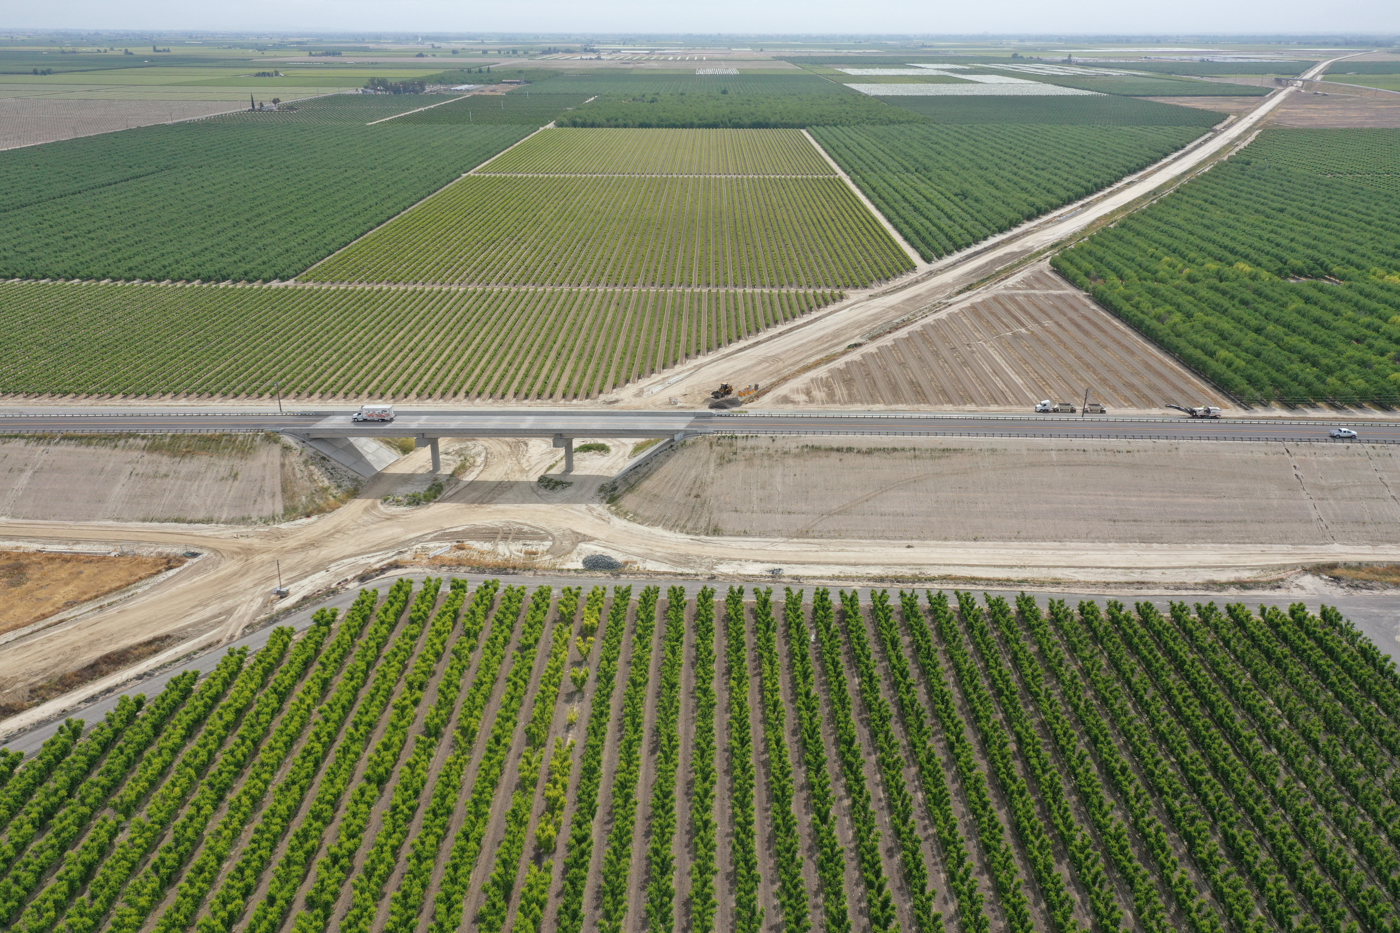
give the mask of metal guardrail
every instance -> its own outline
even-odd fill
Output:
[[[1043,439],[1088,439],[1092,440],[1115,439],[1175,441],[1235,441],[1239,442],[1369,444],[1400,445],[1400,439],[1358,439],[1352,440],[1323,437],[1281,438],[1277,436],[1137,434],[999,432],[942,431],[937,433],[907,431],[843,430],[788,430],[781,433],[792,436],[828,436],[953,437],[1020,438]],[[724,437],[761,436],[737,430],[730,431],[711,431],[700,433],[699,436]]]

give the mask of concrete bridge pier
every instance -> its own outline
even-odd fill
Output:
[[[426,446],[431,449],[432,473],[439,473],[441,469],[439,438],[436,437],[428,438],[423,435],[419,435],[415,437],[415,444],[418,449]]]
[[[553,448],[563,448],[565,452],[565,464],[564,473],[572,473],[574,468],[573,449],[573,437],[565,437],[563,434],[555,434],[553,440]]]

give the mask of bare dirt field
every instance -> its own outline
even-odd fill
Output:
[[[224,522],[276,520],[315,512],[334,503],[343,491],[315,460],[273,436],[249,435],[224,436],[174,435],[153,438],[108,436],[7,438],[0,441],[0,514],[17,519]]]
[[[77,100],[36,98],[0,98],[0,149],[8,149],[219,113],[240,108],[246,101]]]
[[[182,565],[185,561],[180,557],[116,556],[35,551],[0,551],[0,634],[16,630],[58,612],[121,590],[139,581]]]
[[[1146,99],[1168,104],[1190,107],[1224,113],[1237,116],[1247,113],[1258,105],[1258,98],[1239,96],[1227,97],[1154,97]]]
[[[1084,390],[1111,410],[1162,408],[1166,403],[1228,405],[1221,394],[1140,336],[1041,263],[1013,277],[1003,286],[939,310],[915,326],[892,333],[784,385],[765,402],[776,405],[824,405],[908,408],[1026,408],[1045,398],[1081,401]]]
[[[1384,97],[1361,96],[1333,93],[1324,95],[1295,93],[1276,109],[1272,121],[1273,125],[1304,128],[1400,128],[1400,95],[1388,95]]]
[[[1158,544],[1276,542],[1295,544],[1400,544],[1400,456],[1390,447],[1134,441],[1097,445],[1075,440],[948,438],[719,438],[691,441],[659,458],[616,504],[629,518],[684,534],[778,538],[866,538],[886,540],[1124,542]]]

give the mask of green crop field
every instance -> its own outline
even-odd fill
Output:
[[[643,131],[615,136],[576,130],[544,131],[492,164],[494,169],[537,173],[527,175],[471,174],[302,275],[302,281],[447,283],[463,285],[551,285],[632,287],[797,288],[861,287],[911,269],[909,258],[839,178],[810,176],[825,165],[799,134],[763,131],[751,135],[722,131]],[[673,177],[566,174],[615,168],[662,171],[674,159]]]
[[[529,133],[525,126],[467,127],[250,124],[234,120],[213,120],[98,135],[0,153],[0,277],[225,281],[288,279]]]
[[[814,75],[801,74],[771,75],[621,74],[601,73],[592,75],[560,75],[531,84],[529,88],[531,94],[568,94],[636,96],[670,94],[709,95],[761,95],[765,96],[808,95],[834,96],[846,93],[840,85]]]
[[[477,173],[678,175],[683,174],[731,175],[835,175],[830,165],[798,130],[726,130],[546,129],[483,165]]]
[[[474,95],[406,115],[393,122],[400,124],[451,124],[456,125],[519,124],[537,127],[548,124],[567,111],[583,104],[588,98],[580,94],[528,94],[517,91],[504,94]],[[419,106],[425,106],[436,101],[429,100],[420,102]]]
[[[1204,96],[1211,97],[1234,96],[1264,96],[1270,93],[1270,88],[1217,81],[1209,81],[1187,78],[1107,75],[1103,76],[1047,76],[1035,75],[1036,80],[1060,86],[1126,96],[1157,97]]]
[[[294,101],[277,111],[248,111],[226,114],[210,119],[215,122],[253,123],[261,125],[280,125],[284,123],[335,123],[364,125],[416,109],[447,98],[421,95],[383,95],[329,94],[324,96]]]
[[[1317,61],[1281,61],[1254,62],[1217,61],[1213,62],[1191,61],[1121,61],[1103,65],[1105,69],[1139,72],[1149,72],[1168,75],[1203,76],[1246,75],[1297,75],[1317,64]],[[1094,62],[1076,62],[1081,66],[1098,67]]]
[[[1055,267],[1133,327],[1244,402],[1300,403],[1314,401],[1400,403],[1400,189],[1400,132],[1393,130],[1277,130],[1268,130],[1246,150],[1157,203],[1055,258]]]
[[[886,103],[913,111],[938,124],[991,124],[1008,123],[1073,125],[1210,127],[1226,119],[1226,114],[1201,109],[1113,95],[1077,95],[1048,97],[984,96],[904,96],[879,98]]]
[[[447,283],[466,285],[590,285],[644,287],[794,288],[861,287],[913,268],[905,254],[840,179],[715,177],[655,178],[470,175],[303,274],[301,281]]]
[[[300,632],[278,626],[258,651],[239,648],[119,700],[101,722],[66,721],[30,756],[0,749],[0,925],[24,932],[387,933],[649,931],[904,931],[910,933],[1389,931],[1397,927],[1400,682],[1395,663],[1333,608],[1044,600],[931,591],[671,587],[536,587],[433,577],[364,590],[343,608],[319,607]]]
[[[90,283],[0,283],[0,315],[12,337],[0,346],[0,390],[11,393],[153,396],[167,393],[222,397],[265,397],[279,380],[283,395],[309,398],[380,397],[403,399],[588,398],[794,318],[841,297],[837,292],[775,291],[338,288],[169,286]]]
[[[812,135],[926,260],[942,256],[1091,193],[1154,162],[1201,135],[1200,127],[1115,127],[995,124],[912,127],[816,128]]]
[[[925,118],[911,110],[895,107],[831,82],[822,82],[838,90],[839,94],[722,94],[672,93],[605,96],[560,116],[558,126],[588,127],[719,128],[744,129],[771,128],[803,128],[827,125],[871,125],[927,122]]]
[[[1362,61],[1348,60],[1340,61],[1329,67],[1326,77],[1342,79],[1349,75],[1389,75],[1400,74],[1400,59],[1394,59],[1387,61]]]

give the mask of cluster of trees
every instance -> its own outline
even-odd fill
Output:
[[[1400,152],[1400,133],[1372,138],[1369,150],[1342,145],[1324,131],[1269,131],[1244,153],[1150,207],[1054,258],[1054,267],[1131,326],[1242,401],[1298,403],[1328,401],[1344,404],[1400,402],[1400,365],[1394,354],[1400,339],[1400,190],[1386,190],[1396,176],[1380,171],[1379,162]]]
[[[805,765],[812,818],[811,825],[817,851],[817,871],[826,930],[848,932],[852,927],[844,884],[845,870],[845,850],[836,836],[833,806],[835,795],[824,744],[821,699],[817,691],[811,655],[811,638],[803,618],[802,591],[785,590],[784,608],[798,744]],[[837,753],[840,758],[854,825],[854,840],[871,929],[885,931],[899,928],[881,863],[880,838],[863,772],[863,760],[844,742],[839,718],[837,724]],[[756,617],[761,626],[768,620]]]
[[[858,687],[874,746],[888,817],[900,851],[901,870],[910,895],[916,933],[933,933],[941,928],[941,915],[933,910],[934,893],[930,888],[922,851],[922,841],[914,818],[915,804],[904,775],[905,759],[893,729],[891,708],[882,695],[879,675],[866,633],[857,592],[841,592],[841,599],[846,638],[855,661]],[[856,728],[854,704],[843,659],[843,641],[828,590],[820,588],[813,597],[813,619],[822,667],[826,673],[829,696],[837,715],[836,730],[849,793],[856,776],[861,775],[864,759]],[[878,593],[872,596],[872,611],[890,613],[887,595]]]
[[[138,719],[144,705],[144,696],[123,696],[114,710],[92,731],[38,789],[22,809],[11,818],[0,848],[0,922],[8,923],[47,872],[86,827],[155,739],[157,732],[187,699],[197,675],[192,672],[177,676]],[[107,757],[94,775],[93,770],[105,753]],[[39,844],[30,849],[30,844],[42,834]]]
[[[420,652],[417,645],[437,601],[442,579],[428,577],[412,604],[408,620],[376,666],[373,680],[337,752],[331,768],[322,776],[317,802],[312,804],[312,812],[338,812],[338,832],[316,864],[315,879],[297,914],[293,929],[306,933],[324,929],[331,921],[345,882],[352,870],[374,808],[395,768],[424,694],[426,685],[445,649],[446,638],[454,627],[463,592],[458,587],[451,613],[438,613]],[[364,929],[366,907],[361,900],[338,925],[338,929]],[[369,743],[396,689],[399,693],[379,741],[371,752]],[[343,798],[357,767],[368,751],[362,775],[348,799]],[[408,680],[400,690],[398,683],[418,653]]]
[[[1012,612],[1004,599],[998,597],[987,600],[987,615],[1000,633],[1024,688],[1033,701],[1069,773],[1076,792],[1101,840],[1110,862],[1131,891],[1134,911],[1143,927],[1153,933],[1171,933],[1173,929],[1153,876],[1137,858],[1127,826],[1113,814],[1113,805],[1091,757],[1085,751],[1064,707],[1046,686],[1045,669],[1032,654],[1023,633],[1018,630]],[[992,637],[987,626],[980,619],[969,624],[981,651],[990,651]],[[1140,829],[1160,837],[1162,828],[1147,809]],[[1018,598],[1018,610],[1039,619],[1039,611],[1031,597]],[[1180,868],[1174,856],[1158,867],[1169,878]],[[1181,905],[1188,918],[1199,905],[1198,898]],[[1069,705],[1078,714],[1082,693],[1076,693]],[[1044,667],[1061,662],[1058,655]],[[1009,700],[1002,695],[1003,709]],[[1121,756],[1111,760],[1117,765]]]
[[[1095,192],[1185,146],[1204,131],[1204,127],[1001,124],[912,127],[859,127],[825,126],[814,129],[812,135],[926,260],[935,259]]]
[[[1037,811],[1036,802],[1028,784],[1016,767],[1009,736],[996,715],[995,703],[985,685],[965,644],[954,614],[935,607],[934,616],[936,628],[972,717],[974,729],[979,736],[988,757],[992,774],[1009,804],[1010,820],[1018,837],[1022,840],[1032,874],[1044,899],[1053,928],[1061,933],[1076,933],[1084,929],[1074,917],[1074,902],[1064,877],[1056,870],[1054,850]],[[960,606],[966,619],[968,607],[964,597]]]
[[[716,723],[717,698],[715,686],[716,661],[714,589],[705,586],[697,595],[693,629],[695,634],[694,677],[695,717],[693,729],[692,778],[690,789],[691,837],[694,857],[691,863],[689,905],[690,928],[701,933],[713,930],[717,908],[716,879],[718,875],[717,852],[717,825],[715,817],[715,791],[718,774],[716,756],[717,746]]]
[[[505,818],[505,834],[498,848],[495,864],[485,885],[485,899],[476,917],[477,927],[495,933],[505,926],[510,902],[519,874],[519,862],[526,848],[540,771],[546,754],[548,737],[570,652],[580,592],[578,588],[568,587],[561,592],[550,651],[538,684],[531,715],[525,726],[526,742],[518,768],[516,787]]]
[[[1147,785],[1160,803],[1190,855],[1197,871],[1211,890],[1230,927],[1249,931],[1262,922],[1248,887],[1227,854],[1227,846],[1232,847],[1241,839],[1231,826],[1226,847],[1217,841],[1212,817],[1195,797],[1148,726],[1136,715],[1127,692],[1115,680],[1106,663],[1098,657],[1093,638],[1062,602],[1051,602],[1049,619],[1091,688],[1092,698],[1075,710],[1105,761],[1117,762],[1098,738],[1092,719],[1099,707],[1107,712],[1114,731],[1123,737]],[[1177,904],[1189,904],[1197,893],[1186,872],[1180,870],[1168,875]],[[1220,919],[1207,908],[1187,911],[1193,930],[1221,930]],[[1143,834],[1159,867],[1170,864],[1162,848],[1171,849],[1166,834]],[[1125,774],[1116,767],[1109,771],[1120,785],[1120,798],[1135,804],[1145,802],[1150,806],[1151,795],[1130,796],[1124,789]],[[1038,642],[1051,636],[1039,634],[1034,623],[1030,627]],[[1067,687],[1075,683],[1074,679],[1061,675],[1061,683]],[[1256,877],[1274,882],[1274,877],[1257,872]],[[1078,692],[1067,689],[1067,697]],[[1094,608],[1089,603],[1080,609]]]
[[[553,860],[547,857],[542,863],[536,860],[554,852],[561,827],[563,811],[567,804],[568,788],[573,761],[574,742],[558,737],[555,742],[546,778],[544,793],[545,806],[536,825],[535,836],[535,861],[531,861],[521,888],[521,895],[511,933],[539,933],[548,900],[553,872]]]
[[[103,928],[133,933],[142,927],[151,913],[158,907],[198,846],[211,820],[248,766],[291,692],[321,647],[319,639],[301,640],[290,653],[285,649],[291,634],[289,630],[277,654],[279,663],[285,653],[287,660],[264,685],[260,683],[252,702],[244,709],[241,720],[211,768],[201,776],[184,809],[169,828],[164,839],[138,875],[128,884],[120,903]]]
[[[372,77],[365,83],[365,88],[378,92],[397,95],[402,94],[422,94],[426,89],[426,81],[420,80],[394,81],[390,79],[379,77]]]
[[[1357,917],[1372,920],[1380,909],[1388,919],[1369,929],[1390,929],[1389,909],[1375,904],[1353,872],[1354,861],[1346,854],[1331,848],[1335,844],[1318,820],[1312,801],[1305,808],[1289,790],[1287,780],[1272,752],[1266,752],[1257,738],[1244,730],[1218,685],[1208,680],[1195,686],[1168,658],[1153,635],[1173,641],[1155,608],[1143,602],[1135,618],[1116,603],[1109,602],[1106,625],[1101,615],[1097,620],[1102,630],[1113,629],[1114,647],[1127,646],[1159,692],[1154,699],[1175,714],[1174,728],[1166,730],[1175,742],[1180,735],[1194,743],[1194,756],[1209,767],[1212,778],[1196,777],[1202,791],[1212,790],[1235,799],[1239,811],[1245,814],[1267,846],[1277,867],[1291,882],[1303,902],[1313,910],[1326,930],[1355,929],[1347,908],[1349,902]],[[1205,676],[1193,660],[1188,666],[1193,674]],[[1224,710],[1231,710],[1231,723],[1222,721]],[[1226,736],[1243,744],[1232,746]]]
[[[611,704],[626,627],[631,587],[615,587],[598,660],[593,697],[580,756],[579,777],[570,832],[563,867],[563,875],[556,917],[556,928],[564,933],[579,933],[585,921],[584,901],[593,851],[594,825],[598,811],[605,742],[612,723]],[[583,622],[588,625],[589,613],[586,607]]]
[[[444,763],[434,784],[418,833],[410,847],[399,888],[391,896],[386,930],[403,931],[415,929],[442,843],[446,838],[487,705],[493,693],[524,603],[526,591],[524,587],[506,587],[491,618],[489,631],[483,644],[473,680],[462,700],[452,741],[452,752]]]
[[[531,131],[528,126],[439,127],[365,126],[363,122],[249,125],[247,114],[238,120],[206,121],[146,127],[7,151],[0,161],[0,271],[4,277],[196,281],[284,281],[435,191]],[[63,173],[51,172],[55,161],[66,166]],[[217,201],[219,211],[204,209]]]
[[[656,696],[655,744],[656,752],[650,812],[651,818],[646,866],[646,907],[647,929],[659,933],[675,930],[675,861],[673,849],[677,825],[676,792],[681,740],[679,727],[681,672],[684,661],[684,645],[686,626],[686,600],[684,586],[671,586],[667,594],[666,624]]]
[[[910,110],[893,106],[854,91],[837,95],[795,94],[777,95],[728,93],[727,88],[718,94],[658,93],[642,95],[603,96],[582,107],[561,114],[556,121],[559,126],[588,127],[713,128],[742,129],[925,123],[927,118]]]
[[[552,601],[550,588],[541,586],[533,593],[522,624],[521,635],[474,779],[462,809],[464,816],[449,852],[434,904],[434,915],[429,927],[430,933],[452,933],[461,926],[468,887],[490,818],[497,789],[506,767],[526,695],[535,676],[534,663],[535,650],[543,635]]]
[[[1022,933],[1028,933],[1033,927],[1027,895],[1005,830],[992,803],[986,777],[977,762],[974,746],[968,738],[966,726],[939,659],[933,638],[933,627],[917,608],[906,616],[915,654],[927,684],[934,716],[952,754],[956,773],[975,822],[981,849],[987,861],[998,898],[998,903],[1009,929]],[[939,622],[951,613],[945,593],[928,594],[930,614]]]
[[[908,660],[899,626],[892,612],[881,611],[882,603],[876,603],[873,617],[894,688],[895,701],[918,772],[925,803],[942,852],[946,877],[955,897],[963,926],[974,933],[987,933],[990,927],[969,852],[952,808],[951,790],[938,752],[933,742],[933,731]],[[901,592],[902,610],[909,619],[920,612],[916,594]],[[863,679],[861,690],[867,690]]]
[[[789,933],[806,933],[811,927],[807,893],[803,878],[804,858],[795,807],[795,791],[793,759],[786,740],[786,708],[781,695],[780,666],[776,637],[776,625],[771,602],[771,589],[754,591],[755,605],[753,614],[756,660],[760,677],[760,699],[763,729],[769,769],[769,815],[777,864],[779,908],[783,927]],[[844,890],[841,895],[844,908]]]
[[[372,913],[382,897],[383,886],[396,866],[399,853],[407,837],[427,782],[429,769],[447,724],[451,719],[498,587],[497,581],[489,580],[478,586],[463,617],[463,623],[438,686],[433,705],[425,716],[422,732],[415,740],[414,748],[400,770],[388,809],[360,871],[352,883],[352,907],[342,922],[342,929]],[[454,580],[452,593],[439,613],[439,619],[451,612],[454,622],[461,603],[458,593],[465,594],[465,586]]]
[[[626,918],[628,903],[627,890],[632,861],[632,841],[638,803],[637,790],[645,747],[645,708],[650,676],[650,662],[660,588],[654,586],[643,589],[638,600],[633,635],[629,676],[623,695],[616,771],[612,787],[610,828],[603,857],[599,902],[598,926],[602,933],[621,933]]]
[[[1042,888],[1054,892],[1047,897],[1055,924],[1062,929],[1078,928],[1069,890],[1054,867],[1051,840],[1035,808],[1035,798],[1042,800],[1050,817],[1049,823],[1069,857],[1076,879],[1087,897],[1089,910],[1096,924],[1107,929],[1120,927],[1123,916],[1092,835],[1075,818],[1061,777],[1021,699],[1019,688],[1002,656],[990,625],[970,594],[958,593],[959,610],[992,691],[979,681],[975,699],[968,697],[981,729],[994,728],[996,707],[1000,706],[1002,722],[1008,723],[1035,787],[1018,777],[1015,791],[1008,793],[1021,837],[1030,842],[1032,865]],[[1009,776],[1002,766],[1012,761],[1010,740],[1003,725],[987,744],[999,780],[1005,785]],[[973,676],[976,666],[959,630],[951,628],[949,654],[961,676]],[[1024,822],[1033,819],[1036,829],[1028,834]]]
[[[727,729],[729,744],[727,758],[730,777],[730,805],[734,827],[731,855],[734,877],[734,925],[737,933],[756,933],[763,929],[764,912],[758,898],[759,873],[757,857],[757,820],[755,810],[755,764],[749,699],[750,683],[743,587],[730,587],[726,595],[724,622],[727,683]]]

